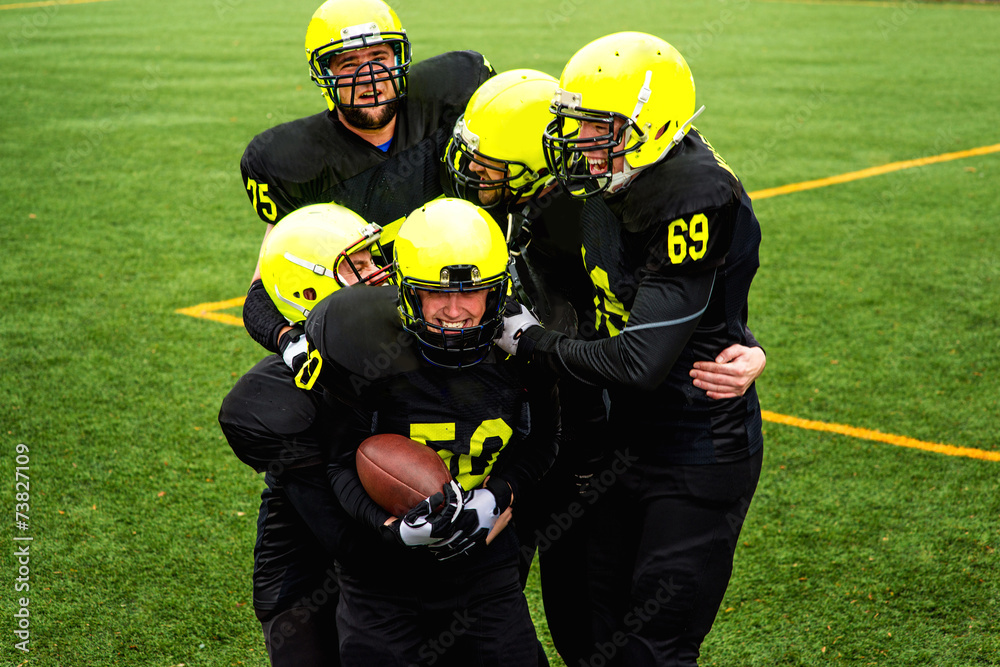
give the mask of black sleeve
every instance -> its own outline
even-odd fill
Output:
[[[758,341],[748,326],[744,325],[744,329],[746,337],[747,343],[747,347],[756,347],[761,348],[764,352],[762,345]],[[766,350],[765,353],[766,356]]]
[[[620,335],[598,341],[573,340],[561,334],[534,327],[525,331],[519,346],[529,343],[525,351],[530,357],[542,360],[559,375],[568,375],[589,384],[623,386],[641,390],[653,390],[663,382],[694,331],[709,302],[716,277],[716,268],[680,276],[668,276],[646,272],[640,282],[627,325]]]
[[[362,524],[378,532],[387,519],[392,515],[374,502],[366,492],[358,477],[355,461],[356,452],[360,441],[356,439],[352,441],[344,439],[334,445],[327,468],[327,475],[334,493],[348,514]]]
[[[509,484],[512,490],[515,504],[533,486],[539,481],[552,465],[558,452],[558,440],[560,432],[560,418],[558,396],[555,380],[551,373],[542,368],[531,368],[526,372],[524,380],[527,390],[530,421],[528,436],[511,444],[502,451],[491,473]]]
[[[264,223],[275,224],[283,217],[303,204],[292,200],[277,180],[268,175],[265,163],[265,156],[261,154],[262,146],[266,148],[272,139],[271,133],[265,132],[254,139],[248,146],[241,160],[240,167],[244,188],[253,208]]]
[[[267,350],[273,353],[279,353],[278,338],[280,330],[290,325],[274,304],[264,287],[262,281],[258,279],[253,282],[249,288],[242,312],[243,323],[247,331],[252,338]]]
[[[479,72],[479,80],[476,89],[489,79],[496,75],[496,71],[486,57],[480,54],[482,61]]]

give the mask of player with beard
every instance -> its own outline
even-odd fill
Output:
[[[258,216],[266,225],[263,244],[288,213],[310,204],[335,202],[384,227],[383,240],[388,240],[396,221],[424,203],[441,195],[440,159],[454,123],[474,89],[494,73],[488,62],[478,52],[449,52],[412,65],[411,44],[395,12],[380,0],[328,0],[315,11],[306,31],[305,49],[311,75],[327,104],[327,111],[276,126],[256,136],[246,148],[240,166],[247,194]],[[228,394],[220,411],[220,423],[237,457],[265,475],[254,567],[254,607],[263,627],[272,664],[315,664],[295,653],[308,648],[307,636],[329,639],[323,664],[337,664],[336,635],[321,623],[323,611],[336,607],[337,585],[318,560],[308,561],[303,554],[334,551],[339,536],[322,530],[327,523],[318,498],[328,491],[320,466],[324,456],[320,413],[325,409],[322,393],[294,390],[294,376],[306,355],[306,342],[297,318],[284,316],[265,289],[258,264],[242,311],[247,333],[267,350],[279,354],[284,365],[255,366]],[[315,593],[322,593],[323,606],[315,604]]]

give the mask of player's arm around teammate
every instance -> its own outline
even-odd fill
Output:
[[[551,176],[541,139],[553,117],[549,109],[560,85],[556,79],[537,70],[521,69],[503,72],[481,85],[473,95],[457,124],[445,160],[456,193],[487,208],[504,227],[512,219],[519,271],[534,311],[549,328],[582,340],[603,338],[597,330],[596,295],[602,294],[581,262],[583,200],[571,197]],[[560,377],[563,425],[559,458],[530,505],[533,516],[522,515],[517,525],[523,544],[538,544],[545,611],[555,646],[569,665],[588,660],[595,648],[590,629],[588,578],[585,569],[586,540],[592,532],[590,512],[602,472],[606,475],[620,462],[609,449],[601,388],[578,382],[571,376]],[[735,357],[733,364],[698,362],[692,373],[711,373],[713,383],[705,386],[699,377],[693,385],[709,390],[712,399],[743,395],[763,369],[765,355],[747,331],[746,345],[735,341],[718,355],[720,362]]]
[[[609,425],[618,443],[628,443],[628,463],[602,497],[589,550],[595,641],[591,655],[619,665],[694,665],[729,581],[738,534],[759,478],[762,449],[761,418],[755,388],[736,386],[732,397],[713,400],[692,385],[691,374],[697,362],[718,362],[730,345],[752,343],[746,327],[748,290],[759,263],[760,230],[749,199],[733,171],[692,125],[696,116],[693,76],[679,53],[660,38],[640,33],[618,33],[591,42],[570,59],[563,71],[553,105],[555,116],[544,137],[548,166],[572,195],[586,200],[581,217],[584,262],[595,291],[594,340],[575,340],[540,327],[526,310],[508,315],[500,344],[511,353],[547,365],[561,375],[606,388],[610,400]]]

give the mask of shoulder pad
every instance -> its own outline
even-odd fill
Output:
[[[373,384],[398,374],[412,371],[420,366],[414,337],[402,329],[397,308],[397,290],[388,286],[373,287],[362,285],[339,290],[322,301],[310,314],[306,321],[306,333],[310,346],[319,352],[323,361],[319,381],[343,400],[350,402],[358,399]]]
[[[739,202],[742,191],[742,185],[727,164],[695,130],[691,130],[678,147],[660,162],[648,168],[629,185],[622,203],[621,215],[623,225],[629,232],[639,232],[659,223],[687,217],[691,214]]]
[[[323,163],[327,154],[333,124],[326,111],[278,125],[255,136],[246,148],[241,162],[244,172],[266,181],[271,177],[306,180],[310,171]]]
[[[474,51],[454,51],[441,54],[415,64],[410,68],[408,88],[408,105],[436,104],[457,105],[463,110],[473,92],[495,73],[482,54]]]
[[[344,128],[331,112],[323,112],[276,126],[256,136],[247,147],[241,161],[241,170],[245,183],[249,178],[268,186],[267,195],[277,208],[277,215],[269,215],[266,220],[274,222],[300,206],[333,200],[330,189],[384,162],[386,158],[384,154],[365,145],[361,139]]]

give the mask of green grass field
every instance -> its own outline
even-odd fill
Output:
[[[249,139],[269,126],[324,108],[308,77],[302,45],[306,24],[318,0],[109,1],[10,8],[0,3],[0,470],[2,494],[0,665],[267,665],[249,594],[254,526],[262,480],[233,457],[216,424],[217,408],[234,381],[263,355],[242,328],[176,314],[176,309],[241,296],[251,276],[263,229],[247,202],[237,167]],[[764,408],[775,413],[981,450],[994,460],[944,455],[766,421],[764,473],[746,524],[731,585],[703,653],[704,666],[823,665],[963,666],[1000,664],[1000,460],[1000,342],[1000,153],[993,152],[757,201],[763,232],[762,265],[751,296],[751,326],[768,350],[768,370],[758,383]],[[482,50],[499,70],[529,66],[557,75],[570,54],[591,39],[614,30],[643,29],[672,41],[689,59],[706,112],[698,125],[753,191],[934,155],[1000,144],[1000,5],[714,0],[598,4],[574,0],[492,3],[394,1],[420,59],[452,48]],[[17,464],[30,479],[27,531],[15,528]],[[20,598],[28,598],[29,653],[16,648]],[[13,554],[30,545],[27,569]],[[528,590],[537,613],[541,601],[535,584]]]

